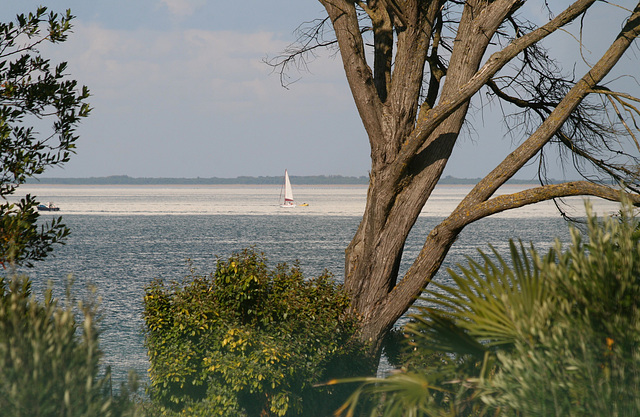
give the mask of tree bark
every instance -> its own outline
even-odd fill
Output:
[[[476,186],[451,215],[429,233],[422,250],[405,276],[398,281],[399,266],[407,237],[443,172],[467,116],[470,100],[501,69],[524,50],[577,18],[594,4],[596,0],[578,0],[546,24],[513,40],[503,48],[486,59],[487,49],[499,30],[524,2],[519,0],[466,0],[457,22],[456,35],[441,88],[442,74],[435,76],[432,71],[438,67],[428,49],[437,47],[435,39],[441,35],[446,0],[419,1],[372,0],[365,3],[342,0],[320,0],[327,11],[334,28],[347,79],[371,146],[371,172],[365,212],[356,234],[345,252],[345,286],[352,298],[352,309],[361,319],[361,340],[370,343],[372,353],[379,353],[384,335],[407,310],[438,270],[453,242],[466,225],[494,213],[536,202],[569,195],[591,195],[612,199],[621,197],[610,188],[586,182],[574,182],[553,186],[543,186],[512,195],[491,198],[495,191],[541,150],[558,131],[574,110],[609,72],[638,35],[640,24],[638,6],[606,54],[574,87],[534,133]],[[371,19],[374,43],[373,72],[368,65],[356,6],[361,7]],[[427,61],[431,73],[428,99],[420,104]],[[438,105],[432,106],[436,89],[439,93]]]

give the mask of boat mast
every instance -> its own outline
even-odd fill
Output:
[[[285,169],[284,186],[285,190],[284,199],[284,204],[293,204],[293,194],[291,185],[287,169]]]

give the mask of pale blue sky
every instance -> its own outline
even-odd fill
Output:
[[[321,58],[312,63],[309,71],[287,90],[280,86],[279,79],[261,60],[279,53],[295,38],[293,32],[299,23],[323,16],[320,4],[314,0],[282,1],[136,0],[4,0],[0,15],[3,21],[13,19],[16,13],[32,11],[41,3],[57,12],[70,8],[76,17],[74,32],[64,44],[40,49],[54,61],[67,60],[71,76],[91,89],[93,114],[81,124],[77,153],[63,170],[49,170],[44,176],[78,177],[120,175],[140,177],[222,177],[280,175],[285,167],[294,175],[367,175],[370,164],[368,142],[346,84],[339,58]],[[512,140],[505,137],[494,107],[475,117],[478,133],[460,140],[446,174],[461,177],[479,177],[489,171],[511,147]],[[613,30],[618,31],[625,11],[606,4],[596,6],[600,29],[613,20]],[[559,56],[569,56],[576,48],[576,40],[568,33],[560,33],[553,40]],[[590,53],[595,61],[601,45],[612,37],[611,33],[601,31],[591,37]],[[527,10],[544,17],[541,0],[529,0]],[[519,178],[532,178],[534,170],[529,169]],[[637,68],[637,62],[628,61],[627,68]],[[556,8],[567,1],[553,1]]]

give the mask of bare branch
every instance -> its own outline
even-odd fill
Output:
[[[499,195],[479,204],[471,211],[471,215],[463,218],[464,223],[466,224],[494,214],[536,203],[564,197],[577,196],[592,196],[614,201],[621,201],[625,198],[629,198],[634,205],[640,205],[640,195],[627,193],[620,189],[615,189],[609,186],[597,184],[587,181],[577,181],[558,184],[552,184],[525,190],[511,194]]]
[[[566,146],[570,151],[571,155],[580,157],[592,164],[595,167],[607,174],[612,179],[617,182],[629,182],[629,178],[636,178],[639,172],[628,168],[622,164],[615,164],[599,159],[590,152],[587,151],[576,145],[568,136],[561,132],[558,132],[556,136],[558,137],[562,144]],[[634,188],[634,192],[638,192],[638,189]]]
[[[631,44],[640,33],[640,5],[637,5],[636,10],[611,46],[596,64],[569,92],[542,124],[539,129],[514,151],[499,165],[493,171],[480,181],[463,201],[460,205],[467,205],[486,200],[503,184],[510,178],[544,146],[558,131],[586,96],[609,72]]]
[[[464,104],[502,68],[521,52],[572,21],[579,16],[593,4],[596,0],[578,0],[559,15],[546,24],[535,30],[514,40],[507,46],[500,51],[493,54],[482,67],[465,85],[460,88],[455,96],[442,102],[428,112],[405,143],[396,159],[395,170],[392,177],[399,178],[402,172],[407,168],[406,161],[411,159],[424,144],[434,130],[449,116],[458,108]]]
[[[614,109],[620,121],[623,125],[627,131],[627,132],[632,138],[635,143],[637,149],[640,150],[640,144],[638,140],[632,130],[625,121],[623,116],[619,110],[617,104],[616,106],[616,101],[621,99],[618,97],[615,98],[609,95],[607,97]],[[620,102],[628,112],[628,108],[621,100]],[[637,112],[636,108],[630,105],[629,107]],[[633,115],[630,116],[633,118]]]
[[[308,62],[316,57],[315,51],[319,49],[325,49],[337,46],[337,41],[335,38],[325,39],[325,35],[329,28],[329,17],[322,19],[316,19],[312,21],[301,24],[296,30],[297,38],[295,42],[291,44],[279,55],[273,58],[264,58],[263,62],[272,67],[274,72],[277,71],[282,86],[286,88],[297,80],[290,81],[289,76],[289,69],[292,67],[299,71],[308,70]]]

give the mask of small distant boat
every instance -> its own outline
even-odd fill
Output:
[[[282,208],[292,208],[296,206],[294,202],[292,188],[287,170],[285,169],[283,189],[284,191],[284,199],[281,205]]]
[[[286,208],[292,208],[297,206],[294,201],[292,188],[287,170],[285,169],[283,188],[284,194],[284,198],[282,203],[279,207]],[[308,203],[303,203],[298,206],[303,207],[308,206]],[[282,192],[281,195],[282,198]]]
[[[48,204],[39,204],[37,207],[38,211],[58,211],[61,209],[60,208],[56,206],[51,202],[46,203]]]

